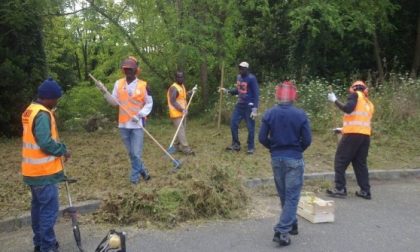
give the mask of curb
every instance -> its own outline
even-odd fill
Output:
[[[11,232],[16,230],[22,227],[31,225],[31,217],[30,212],[14,217],[4,219],[0,220],[0,233],[5,232]],[[79,202],[73,205],[77,210],[78,214],[84,214],[93,212],[97,210],[101,204],[101,200],[88,200],[90,201]],[[60,207],[58,216],[57,220],[63,217],[63,210],[69,206]]]
[[[373,170],[369,172],[370,179],[377,180],[395,180],[409,177],[414,178],[420,178],[420,168],[416,168],[414,169],[379,170]],[[22,227],[31,225],[31,217],[29,212],[18,216],[0,220],[0,233],[5,232],[12,232]],[[79,202],[73,205],[77,210],[78,213],[83,214],[91,213],[97,210],[100,206],[102,200],[88,200],[90,201]],[[274,184],[274,177],[268,178],[258,178],[250,179],[244,182],[244,186],[248,188],[254,188],[269,184]],[[320,172],[316,173],[304,174],[304,180],[334,180],[334,172]],[[64,209],[69,206],[61,206],[59,212],[58,219],[62,218]],[[346,174],[346,178],[350,180],[355,180],[354,172]]]
[[[414,169],[406,169],[384,170],[375,170],[369,171],[369,178],[373,180],[393,180],[405,178],[409,177],[414,178],[420,178],[420,168],[416,168]],[[244,186],[248,188],[254,188],[265,185],[270,184],[274,184],[274,177],[268,178],[258,178],[250,179],[244,182]],[[334,181],[334,172],[319,172],[317,173],[304,174],[304,180],[329,180]],[[346,179],[355,180],[355,176],[354,173],[346,173]]]

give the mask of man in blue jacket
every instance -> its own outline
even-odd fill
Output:
[[[245,62],[241,62],[239,65],[239,72],[237,79],[236,87],[230,90],[223,88],[219,90],[229,94],[238,96],[238,100],[233,112],[231,120],[231,124],[232,144],[225,149],[227,150],[236,151],[240,151],[240,143],[238,133],[239,124],[244,119],[246,123],[248,131],[247,148],[247,154],[253,154],[255,150],[254,140],[255,128],[255,119],[258,115],[259,91],[258,83],[256,78],[253,74],[249,73],[249,63]]]
[[[306,114],[303,110],[296,108],[293,104],[296,98],[296,88],[291,81],[286,81],[276,86],[276,94],[279,104],[270,109],[264,114],[259,134],[259,142],[270,150],[272,167],[276,187],[281,203],[282,211],[278,222],[274,228],[274,236],[273,241],[278,242],[280,246],[286,246],[290,244],[290,239],[289,234],[298,235],[298,228],[296,214],[301,191],[303,183],[304,162],[302,153],[308,148],[311,143],[311,133],[310,124]]]

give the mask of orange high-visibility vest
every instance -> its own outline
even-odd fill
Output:
[[[34,177],[51,175],[59,172],[63,170],[61,159],[61,157],[50,155],[43,152],[37,143],[32,131],[35,117],[41,111],[49,112],[51,124],[51,136],[53,140],[58,141],[58,132],[56,126],[54,115],[49,109],[40,104],[32,103],[24,112],[22,116],[23,133],[22,162],[22,176]]]
[[[343,124],[342,133],[344,134],[351,133],[355,133],[367,135],[371,136],[371,119],[373,115],[374,111],[374,106],[369,100],[361,91],[357,91],[358,98],[356,106],[353,112],[349,114],[345,114],[343,117]]]
[[[125,123],[132,119],[136,115],[138,114],[140,110],[144,107],[145,101],[145,97],[147,93],[147,83],[141,80],[137,80],[137,85],[134,93],[131,97],[128,93],[127,88],[126,78],[121,78],[118,82],[117,90],[118,98],[120,104],[119,109],[119,123]]]
[[[185,109],[187,105],[187,93],[184,85],[180,85],[176,83],[173,83],[170,87],[167,92],[167,99],[169,110],[169,114],[170,118],[178,118],[183,116],[183,114],[180,110],[179,112],[174,106],[173,107],[170,101],[170,95],[169,90],[170,92],[171,87],[175,87],[177,89],[178,95],[176,99],[176,101],[181,107]]]

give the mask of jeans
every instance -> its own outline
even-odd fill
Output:
[[[58,215],[59,206],[58,187],[54,183],[49,185],[39,186],[30,186],[32,195],[31,209],[31,213],[32,229],[34,234],[33,241],[34,245],[40,247],[41,251],[47,251],[50,249],[54,249],[56,245],[56,239],[54,230],[54,226]]]
[[[252,107],[246,104],[236,104],[235,108],[232,115],[231,122],[231,123],[232,144],[241,146],[240,145],[239,137],[238,132],[240,122],[244,119],[245,120],[248,131],[248,135],[247,144],[248,150],[250,150],[254,149],[254,144],[255,124],[255,120],[251,119],[250,115],[252,111]]]
[[[131,170],[130,181],[133,183],[139,183],[140,175],[145,174],[143,162],[141,158],[142,157],[143,143],[144,133],[143,129],[134,129],[120,128],[120,133],[125,146],[129,154],[132,169]]]
[[[293,224],[297,224],[296,211],[297,213],[297,206],[299,202],[301,190],[303,185],[304,161],[303,159],[296,159],[280,157],[272,157],[272,167],[276,189],[280,198],[282,208],[279,220],[274,228],[274,232],[287,233],[291,230]]]

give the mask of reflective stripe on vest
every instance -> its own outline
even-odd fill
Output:
[[[54,116],[52,112],[40,104],[32,103],[25,111],[22,115],[23,134],[22,155],[22,175],[32,177],[45,176],[54,174],[60,172],[62,169],[62,165],[60,157],[49,155],[43,152],[37,143],[32,131],[35,118],[40,111],[44,111],[50,114],[50,120],[51,136],[53,140],[58,141],[58,134]]]
[[[144,106],[145,102],[145,97],[147,93],[147,83],[141,80],[137,80],[136,87],[134,93],[130,96],[127,90],[127,83],[125,78],[123,78],[118,81],[117,91],[118,99],[120,104],[119,109],[119,123],[125,123],[132,119],[136,115],[137,115]]]
[[[182,117],[183,113],[175,108],[171,103],[170,100],[170,94],[169,92],[172,87],[174,87],[177,89],[178,95],[176,99],[176,101],[181,107],[185,109],[187,105],[187,93],[184,85],[180,85],[176,83],[173,83],[170,87],[167,92],[167,99],[169,110],[169,114],[170,118],[177,118]]]
[[[355,133],[367,135],[371,135],[371,119],[374,112],[374,106],[365,95],[361,91],[357,91],[358,98],[356,106],[353,112],[349,114],[345,114],[343,117],[343,127],[342,131],[344,134],[349,133]]]

